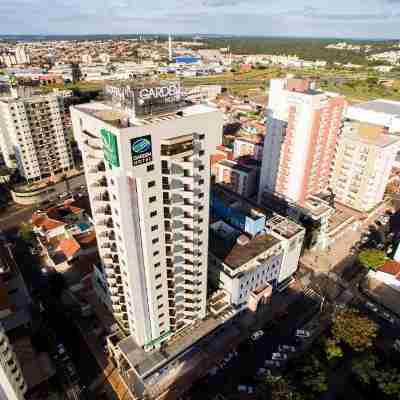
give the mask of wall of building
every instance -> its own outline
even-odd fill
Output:
[[[207,284],[208,216],[209,193],[210,156],[221,140],[223,118],[219,111],[203,107],[193,108],[181,117],[177,116],[141,126],[119,129],[76,109],[72,111],[73,126],[82,150],[90,196],[101,257],[105,263],[109,251],[101,246],[109,240],[101,238],[106,229],[102,221],[109,218],[113,226],[109,231],[114,231],[117,250],[112,262],[113,266],[105,269],[122,270],[116,276],[124,282],[122,294],[115,301],[116,306],[123,304],[127,310],[125,319],[129,331],[140,345],[151,343],[174,328],[174,316],[183,312],[170,305],[180,303],[185,309],[182,314],[184,324],[190,323],[185,310],[190,307],[188,300],[169,285],[168,270],[176,288],[185,289],[195,288],[185,282],[190,279],[186,271],[179,280],[167,267],[165,219],[162,190],[172,198],[177,195],[191,197],[194,203],[201,205],[202,209],[197,211],[193,205],[177,204],[169,210],[201,215],[194,226],[192,221],[175,217],[171,220],[174,235],[194,238],[191,245],[192,250],[198,246],[198,255],[186,256],[195,260],[201,273],[196,277],[198,293],[197,297],[199,310],[191,320],[205,317]],[[104,159],[101,148],[100,133],[105,128],[116,137],[118,150],[119,166],[106,166],[103,174],[93,167]],[[131,140],[149,136],[152,143],[152,161],[136,166],[132,165]],[[188,151],[167,157],[161,154],[161,146],[182,141],[193,140],[194,148]],[[100,204],[96,199],[103,186],[109,195],[110,213],[109,217],[102,215]],[[180,254],[174,254],[175,269],[186,259]],[[179,172],[185,169],[192,172],[187,177],[171,171],[173,163]],[[169,173],[163,174],[161,160],[167,161]],[[184,193],[183,185],[189,185],[194,189]],[[192,231],[185,228],[186,224],[193,224]],[[182,272],[191,268],[182,264]],[[185,162],[184,156],[195,158]],[[168,184],[164,184],[164,178],[168,179]],[[101,179],[102,187],[97,185]]]
[[[246,269],[244,265],[242,271],[233,276],[228,272],[230,269],[214,256],[211,253],[209,258],[210,264],[210,268],[213,272],[210,274],[215,283],[219,288],[227,291],[230,295],[232,305],[236,307],[242,307],[247,306],[248,299],[251,292],[267,283],[277,286],[284,255],[282,251],[279,254],[265,258],[264,254],[260,254],[257,258],[257,260],[264,260],[256,263],[254,259],[247,264],[255,265]]]

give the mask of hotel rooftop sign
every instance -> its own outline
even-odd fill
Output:
[[[131,84],[108,84],[105,88],[105,93],[111,100],[117,106],[127,110],[134,110],[136,115],[144,115],[159,111],[172,105],[179,103],[183,97],[180,82],[174,81],[172,82],[160,82],[160,85],[152,85],[148,84],[135,86]]]

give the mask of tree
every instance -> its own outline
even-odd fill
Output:
[[[338,347],[337,341],[333,339],[327,339],[325,342],[325,349],[326,355],[328,360],[333,360],[331,359],[343,357],[343,351],[339,345]]]
[[[313,392],[320,393],[325,392],[328,388],[328,383],[327,374],[320,361],[314,356],[312,356],[307,363],[302,369],[303,377],[303,385]]]
[[[332,332],[334,339],[338,342],[342,341],[349,345],[354,350],[359,352],[364,351],[372,347],[374,338],[377,336],[378,328],[377,324],[366,317],[361,316],[357,310],[350,308],[342,308],[337,313],[332,325]]]
[[[391,369],[377,370],[374,372],[374,376],[378,384],[379,389],[385,394],[389,396],[395,396],[400,399],[400,376],[399,371],[395,368],[389,368]]]
[[[29,223],[24,223],[26,222],[22,223],[20,227],[19,234],[21,239],[26,242],[32,242],[35,236],[34,234],[32,225]]]
[[[383,266],[386,262],[387,258],[384,252],[379,250],[373,249],[367,249],[369,250],[365,250],[360,253],[358,258],[360,263],[366,268],[370,269],[371,270],[376,270]]]
[[[374,354],[370,353],[367,357],[363,357],[363,358],[355,360],[353,363],[352,369],[353,371],[361,382],[367,385],[371,383],[378,359]]]
[[[271,393],[271,400],[295,400],[294,394],[289,382],[285,377],[281,376],[275,376],[269,373],[265,378],[265,386],[269,388]]]

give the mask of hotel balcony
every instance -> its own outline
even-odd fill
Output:
[[[172,239],[172,240],[174,243],[179,242],[185,240],[185,236],[180,233],[174,233]]]

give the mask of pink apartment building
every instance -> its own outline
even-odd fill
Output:
[[[263,157],[258,198],[261,203],[264,191],[277,194],[302,206],[309,195],[326,190],[329,185],[338,139],[341,130],[346,101],[344,97],[337,94],[324,92],[317,90],[315,82],[304,79],[287,78],[283,79],[271,79],[267,112],[267,132],[264,142]]]

